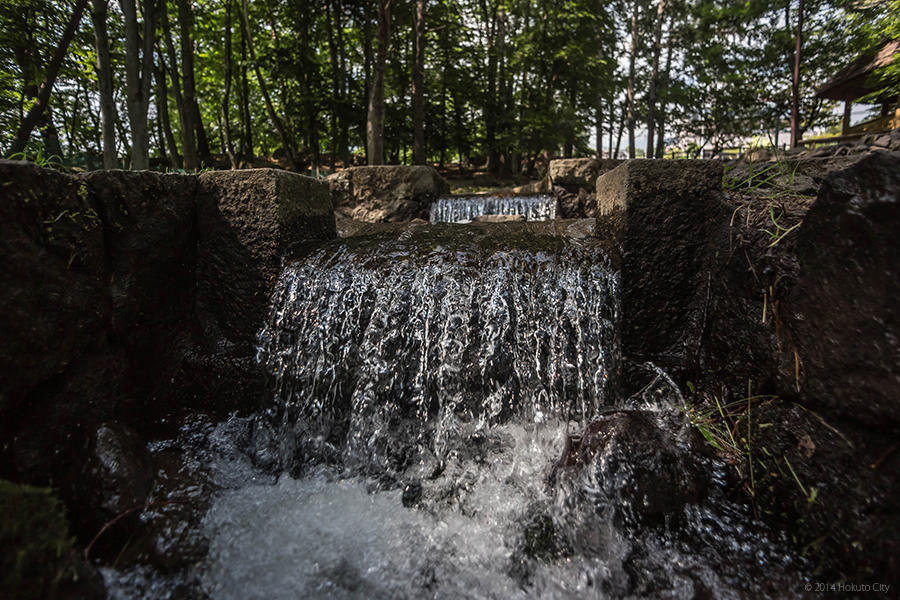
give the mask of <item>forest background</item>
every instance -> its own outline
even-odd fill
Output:
[[[719,150],[746,136],[763,135],[777,147],[779,131],[793,125],[792,144],[812,128],[837,124],[833,103],[816,97],[815,90],[852,58],[900,35],[900,0],[201,0],[0,0],[0,151],[4,155],[91,169],[102,167],[191,171],[273,164],[318,175],[352,164],[434,164],[440,167],[485,168],[494,174],[534,174],[541,159],[589,155],[662,157],[676,143],[691,154],[704,145]],[[900,91],[900,56],[875,74],[884,94]],[[645,142],[637,148],[635,130]]]

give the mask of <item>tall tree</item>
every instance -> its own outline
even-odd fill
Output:
[[[107,27],[108,5],[108,0],[93,0],[92,18],[94,29],[95,43],[97,58],[97,74],[100,97],[100,111],[103,141],[103,164],[105,169],[114,169],[119,165],[116,150],[115,125],[115,106],[113,98],[113,78]]]
[[[125,20],[126,48],[125,61],[128,117],[131,134],[131,168],[135,170],[149,170],[149,144],[148,115],[153,67],[153,49],[155,38],[155,25],[157,14],[157,0],[146,0],[141,3],[143,15],[142,33],[138,29],[138,13],[135,0],[120,0],[120,6]]]
[[[412,82],[414,139],[413,144],[413,163],[419,165],[426,163],[425,130],[425,31],[426,23],[425,0],[416,0],[415,53]]]
[[[627,104],[628,155],[632,159],[636,157],[635,138],[635,72],[637,48],[638,28],[638,21],[639,5],[638,0],[633,0],[632,5],[630,39],[629,48],[629,66],[626,96]]]
[[[252,63],[268,114],[279,135],[289,165],[292,170],[298,170],[298,165],[294,154],[294,150],[287,131],[281,119],[276,112],[264,78],[263,77],[254,47],[249,20],[248,0],[242,0],[242,9],[241,14],[249,56]]]
[[[796,39],[792,85],[791,106],[791,138],[790,143],[792,148],[797,147],[800,140],[800,116],[799,112],[800,104],[800,98],[799,94],[800,84],[801,55],[803,36],[804,8],[804,0],[799,0],[797,22]]]
[[[64,58],[81,22],[88,0],[78,0],[64,31],[62,38],[59,42],[46,70],[44,78],[37,91],[36,100],[26,114],[22,117],[13,143],[10,150],[10,154],[20,153],[24,150],[34,128],[45,116],[51,93]]]
[[[236,169],[238,165],[234,149],[230,117],[230,99],[232,83],[233,60],[232,51],[232,0],[225,0],[224,43],[225,58],[224,63],[224,91],[222,109],[222,132],[224,140],[224,147],[232,169]]]
[[[666,0],[658,0],[654,32],[654,39],[651,56],[651,67],[650,80],[647,101],[647,140],[645,157],[654,159],[654,137],[657,121],[659,77],[659,65],[662,41],[662,31],[666,4]]]
[[[373,78],[369,100],[366,131],[368,154],[368,165],[379,165],[384,163],[384,129],[385,107],[384,87],[385,71],[390,34],[391,8],[392,0],[378,0],[378,16],[377,49],[373,69]]]
[[[172,83],[173,94],[179,119],[182,142],[183,156],[183,169],[190,171],[196,171],[200,165],[195,136],[195,130],[188,107],[183,95],[182,82],[179,72],[175,47],[172,36],[168,15],[164,15],[163,26],[164,41],[168,58],[167,66]]]
[[[168,93],[167,76],[165,72],[165,64],[161,50],[157,49],[158,63],[154,70],[157,87],[156,95],[157,117],[162,134],[160,137],[164,137],[167,146],[169,150],[168,157],[172,168],[177,169],[183,166],[182,160],[180,156],[176,140],[172,129],[168,103]]]
[[[209,158],[210,152],[198,105],[196,94],[194,59],[195,50],[192,38],[193,22],[193,14],[188,0],[177,0],[178,19],[180,34],[183,98],[185,114],[185,120],[184,125],[195,138],[198,157],[202,160]]]

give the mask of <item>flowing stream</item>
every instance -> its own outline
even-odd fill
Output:
[[[557,206],[556,199],[549,195],[535,195],[531,196],[456,196],[440,198],[433,202],[430,209],[430,222],[441,222],[467,223],[480,216],[489,215],[510,215],[521,216],[527,221],[542,221],[556,218]]]
[[[397,229],[328,243],[284,269],[273,296],[269,318],[259,335],[258,359],[269,376],[275,398],[261,414],[220,424],[185,424],[178,439],[160,443],[157,449],[193,447],[191,462],[180,468],[205,477],[214,498],[187,538],[204,542],[197,562],[171,576],[143,567],[104,571],[112,597],[178,597],[178,589],[213,598],[387,598],[778,597],[783,582],[795,582],[795,562],[767,532],[753,526],[749,509],[727,498],[726,465],[679,450],[689,434],[675,390],[664,373],[648,365],[648,386],[629,400],[611,396],[620,365],[617,335],[617,274],[591,233],[589,221]],[[664,437],[665,454],[638,468],[646,458],[612,444],[596,467],[566,468],[566,453],[591,421],[621,414]],[[658,521],[649,522],[654,490],[635,501],[630,488],[669,482],[653,472],[680,475],[702,469],[703,498],[669,507]]]

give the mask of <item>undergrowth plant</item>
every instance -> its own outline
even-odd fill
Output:
[[[776,424],[754,419],[754,410],[779,400],[776,395],[752,394],[752,382],[748,380],[747,396],[724,404],[715,394],[703,405],[686,402],[685,411],[690,421],[706,441],[719,455],[733,466],[755,504],[758,489],[763,479],[775,477],[784,477],[793,480],[807,505],[816,503],[818,492],[816,488],[803,483],[787,456],[771,452],[759,439],[760,431]],[[692,396],[695,391],[692,383],[687,383]]]
[[[58,166],[56,167],[64,166],[62,158],[57,155],[53,155],[45,156],[42,150],[39,149],[34,155],[23,152],[25,151],[12,154],[8,157],[11,160],[19,160],[31,162],[43,167]]]

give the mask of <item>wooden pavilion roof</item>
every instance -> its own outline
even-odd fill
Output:
[[[869,81],[869,76],[874,70],[887,64],[891,61],[895,54],[900,53],[900,39],[885,42],[877,51],[862,54],[837,73],[817,91],[817,96],[829,99],[850,101],[878,90],[878,87],[873,86]]]

